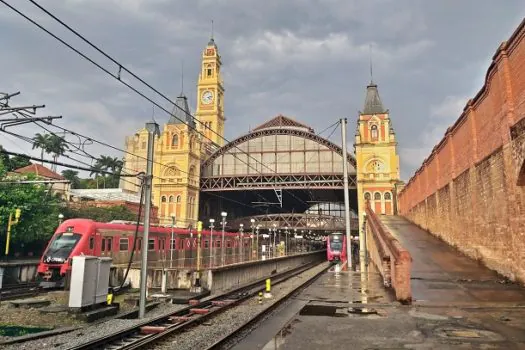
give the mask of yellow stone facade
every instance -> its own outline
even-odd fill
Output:
[[[376,213],[390,215],[394,214],[396,194],[396,188],[400,181],[399,160],[396,137],[388,112],[382,105],[376,84],[371,83],[367,88],[365,107],[359,116],[355,138],[355,148],[357,167],[357,187],[359,219],[361,224],[366,203],[368,199],[372,208]]]
[[[224,90],[220,72],[221,62],[217,47],[212,38],[202,53],[202,64],[197,87],[197,110],[194,121],[187,100],[183,93],[177,97],[176,105],[168,122],[162,128],[161,135],[155,138],[155,145],[153,173],[152,204],[158,207],[159,224],[170,224],[174,214],[177,227],[195,227],[198,219],[199,197],[200,163],[202,157],[211,150],[208,144],[212,142],[219,145],[223,145],[224,123],[223,106]],[[127,152],[124,161],[125,172],[136,172],[145,171],[146,167],[147,141],[148,133],[144,127],[132,136],[126,138],[125,145]],[[137,192],[139,181],[135,179],[130,178],[121,182],[121,188],[133,192]]]

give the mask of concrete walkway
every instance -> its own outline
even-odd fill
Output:
[[[410,253],[413,259],[411,284],[414,301],[418,304],[427,303],[459,304],[463,305],[468,304],[494,303],[517,304],[525,305],[525,289],[519,285],[510,283],[503,277],[472,259],[467,257],[441,240],[421,229],[404,218],[396,216],[382,216],[381,220],[391,232]]]
[[[361,272],[342,272],[332,269],[281,308],[275,310],[273,317],[268,318],[232,349],[239,350],[299,349],[303,350],[328,349],[525,349],[525,289],[521,286],[508,282],[500,276],[463,255],[436,238],[400,217],[382,218],[392,232],[410,252],[413,258],[412,280],[413,294],[416,300],[412,305],[401,305],[395,301],[391,292],[383,287],[381,278],[373,266],[360,266]]]

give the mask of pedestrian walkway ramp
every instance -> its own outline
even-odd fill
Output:
[[[400,216],[383,216],[378,216],[382,224],[409,253],[412,259],[410,275],[410,283],[413,302],[422,303],[438,303],[451,304],[455,303],[464,305],[470,303],[478,305],[482,303],[504,303],[525,305],[525,289],[521,285],[513,283],[484,266],[479,262],[464,255],[453,247],[404,218]]]

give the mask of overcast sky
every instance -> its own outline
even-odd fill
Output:
[[[374,77],[384,104],[388,108],[398,137],[402,179],[408,180],[449,126],[458,116],[468,98],[473,97],[482,85],[491,58],[501,41],[506,40],[525,16],[524,0],[442,0],[438,1],[382,0],[111,0],[42,0],[40,3],[101,47],[160,91],[175,99],[181,89],[181,66],[184,61],[185,90],[195,110],[196,83],[202,51],[210,37],[210,21],[214,19],[215,37],[224,64],[226,137],[232,139],[278,114],[290,116],[321,131],[342,117],[349,118],[348,133],[352,144],[358,110],[362,109],[366,86],[369,82],[369,48],[372,44]],[[12,104],[46,104],[40,115],[64,115],[59,124],[120,147],[124,147],[124,138],[143,126],[153,113],[152,105],[93,66],[0,3],[0,37],[3,50],[0,59],[2,70],[0,92],[21,91],[22,95],[12,100]],[[78,40],[25,0],[6,0],[93,57],[115,73],[117,68]],[[31,151],[25,143],[0,133],[0,144],[12,151]],[[89,150],[96,154],[122,155],[107,148],[92,146]],[[11,130],[31,136],[38,130],[26,126]],[[156,109],[155,119],[163,124],[169,116]],[[333,141],[340,142],[339,131],[332,135]],[[166,101],[156,98],[164,106],[169,107]],[[321,136],[330,135],[330,129]]]

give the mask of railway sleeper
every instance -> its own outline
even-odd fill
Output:
[[[161,333],[165,331],[167,327],[163,326],[142,326],[140,329],[141,333],[144,334],[156,334]]]
[[[183,322],[189,321],[192,317],[186,316],[171,316],[169,319],[169,321],[174,323]]]
[[[210,309],[194,308],[190,309],[190,312],[196,314],[205,314],[209,313]]]
[[[213,301],[211,302],[213,306],[226,306],[231,304],[235,302],[237,300],[216,300],[218,301]]]

